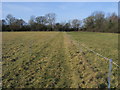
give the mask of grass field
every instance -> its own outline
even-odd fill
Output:
[[[113,61],[117,63],[118,65],[118,34],[104,33],[82,32],[3,32],[3,37],[2,48],[3,54],[2,58],[3,62],[3,70],[2,74],[3,82],[3,87],[6,88],[12,87],[23,88],[32,88],[30,87],[39,88],[99,88],[97,87],[102,88],[107,87],[108,81],[107,83],[108,73],[108,66],[109,62],[106,60],[102,58],[97,56],[83,47],[83,44],[87,47],[101,54],[106,57],[113,59]],[[117,67],[113,65],[112,75],[111,80],[111,87],[113,87],[117,88],[118,86],[118,69]]]

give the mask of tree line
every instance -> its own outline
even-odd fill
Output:
[[[27,22],[29,23],[26,22],[22,19],[18,19],[13,16],[14,15],[8,14],[5,19],[0,20],[0,22],[2,26],[2,31],[81,31],[98,32],[106,32],[115,33],[119,33],[118,28],[118,19],[119,19],[117,15],[115,14],[117,13],[112,13],[107,16],[105,16],[104,12],[100,11],[95,11],[97,12],[94,12],[89,16],[86,18],[82,20],[75,19],[67,21],[68,22],[61,22],[63,23],[56,22],[56,14],[54,13],[49,13],[43,16],[39,16],[35,17],[36,16],[31,16],[29,21]]]

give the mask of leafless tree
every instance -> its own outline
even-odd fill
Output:
[[[51,29],[53,29],[55,24],[56,16],[56,14],[54,13],[49,13],[45,15],[48,25],[52,26],[51,27]]]
[[[73,19],[71,22],[73,29],[74,27],[77,32],[81,24],[80,20],[76,19]]]

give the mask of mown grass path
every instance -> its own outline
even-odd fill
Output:
[[[4,32],[3,35],[3,76],[2,74],[3,82],[3,87],[9,88],[10,87],[25,88],[29,88],[33,87],[34,88],[88,88],[107,87],[107,82],[108,66],[107,62],[104,62],[104,60],[94,55],[88,51],[81,47],[80,47],[78,42],[65,32],[8,32]],[[116,68],[113,68],[116,70],[113,72],[112,81],[112,87],[117,87],[118,85],[117,79]]]

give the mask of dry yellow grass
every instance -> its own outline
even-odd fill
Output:
[[[96,88],[107,87],[108,64],[107,62],[103,62],[102,59],[92,54],[85,49],[79,46],[79,43],[72,39],[70,34],[69,36],[66,32],[4,32],[3,35],[3,44],[2,42],[3,48],[3,75],[2,73],[3,81],[3,87],[6,88],[12,87],[27,88],[32,88],[30,87],[39,88]],[[116,72],[113,72],[115,75],[112,76],[112,87],[117,87],[118,85],[117,79],[116,76],[117,76]],[[113,69],[117,70],[116,68]]]

